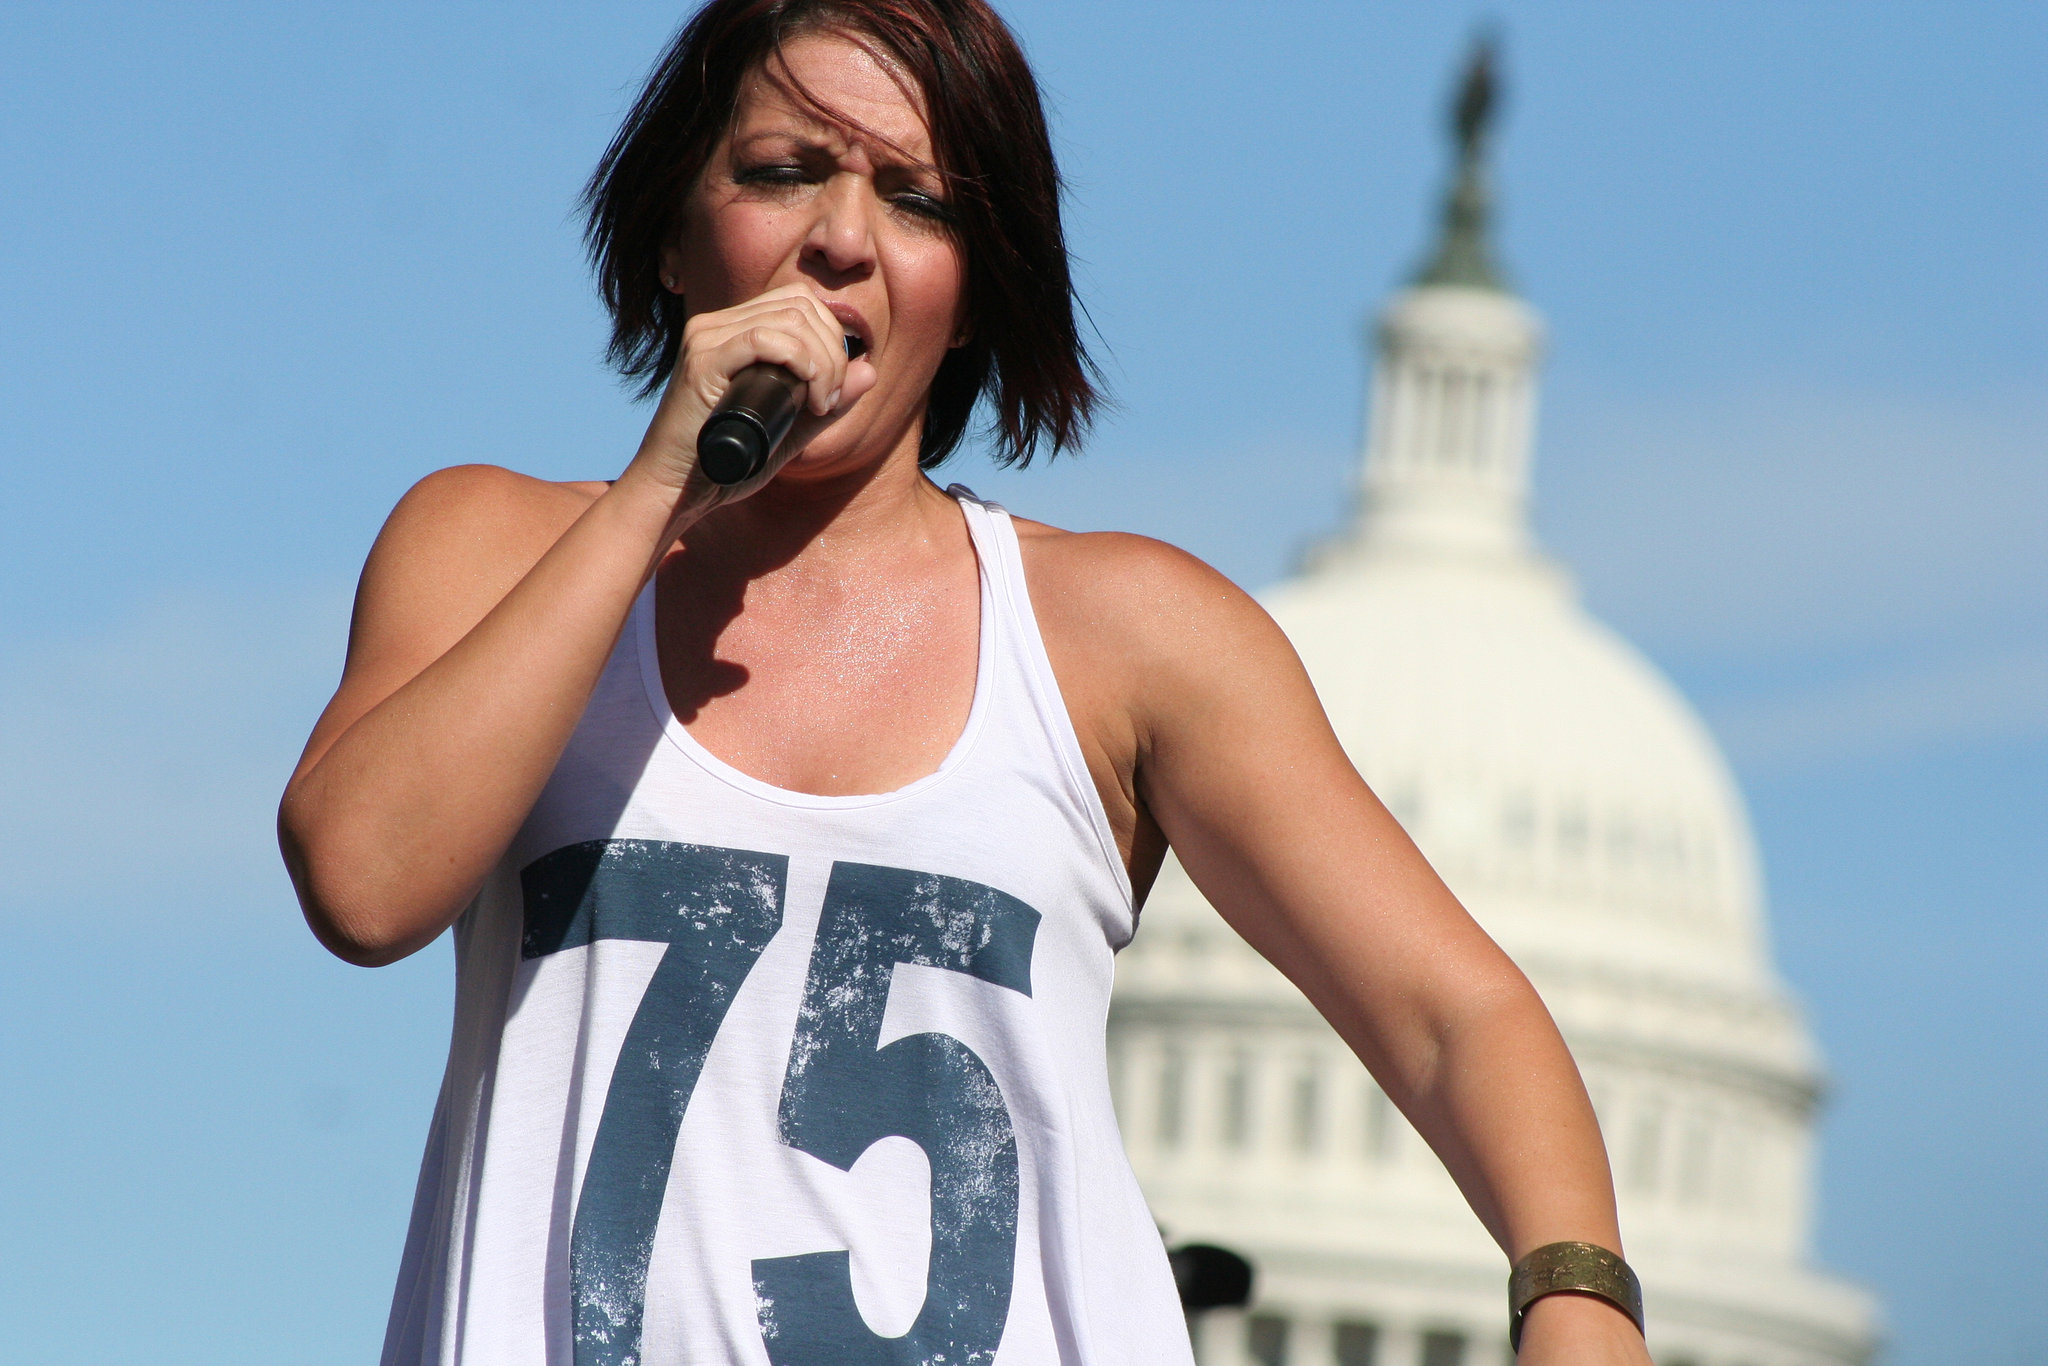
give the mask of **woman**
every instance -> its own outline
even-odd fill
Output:
[[[1286,641],[1253,601],[1197,561],[1157,542],[1024,523],[928,479],[984,398],[1006,457],[1074,444],[1093,402],[1061,245],[1056,175],[1033,81],[1009,33],[980,0],[715,0],[680,34],[591,183],[591,234],[623,367],[662,395],[639,451],[612,483],[549,484],[481,466],[430,475],[395,510],[365,565],[344,677],[284,795],[281,843],[314,933],[349,962],[389,963],[457,929],[457,1024],[386,1344],[386,1363],[1188,1362],[1187,1340],[1163,1254],[1118,1143],[1102,1062],[1111,963],[1170,842],[1206,896],[1322,1009],[1443,1158],[1533,1291],[1614,1291],[1550,1244],[1619,1245],[1604,1150],[1576,1071],[1539,999],[1458,905],[1345,760]],[[695,470],[696,435],[740,369],[779,364],[804,384],[806,412],[760,477],[721,489]],[[1647,1362],[1631,1318],[1591,1293],[1544,1293],[1527,1307],[1524,1362]]]

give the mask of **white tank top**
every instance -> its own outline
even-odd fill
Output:
[[[1124,1154],[1107,1085],[1104,1037],[1114,955],[1135,929],[1131,889],[1036,628],[1009,515],[956,486],[980,565],[980,642],[975,696],[964,731],[937,771],[887,795],[817,796],[777,788],[739,772],[702,748],[672,714],[658,669],[653,584],[642,593],[563,756],[503,861],[456,926],[457,994],[453,1045],[425,1156],[384,1351],[384,1366],[893,1366],[1192,1365],[1187,1335],[1162,1245]]]

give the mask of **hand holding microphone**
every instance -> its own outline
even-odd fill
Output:
[[[746,482],[763,471],[802,410],[808,390],[807,384],[781,365],[758,361],[734,374],[727,391],[700,429],[697,441],[697,466],[712,483],[728,487]],[[848,361],[864,354],[865,344],[850,332],[843,338]]]
[[[692,517],[761,485],[791,453],[791,442],[807,443],[876,384],[868,317],[852,299],[828,298],[809,280],[781,284],[731,306],[695,312],[685,322],[668,381],[630,468],[635,486],[645,480],[655,496]]]

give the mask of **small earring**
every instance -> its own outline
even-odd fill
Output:
[[[675,278],[671,275],[662,275],[662,283],[664,287],[672,291],[675,287]]]

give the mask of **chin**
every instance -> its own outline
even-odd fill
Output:
[[[821,434],[778,471],[777,479],[792,477],[801,480],[842,476],[884,462],[900,442],[900,437],[888,437],[874,430],[847,431],[836,429]]]
[[[861,450],[858,443],[820,440],[807,447],[786,463],[777,473],[776,481],[806,482],[845,476],[867,467],[881,463],[888,455],[887,447],[867,452]]]

